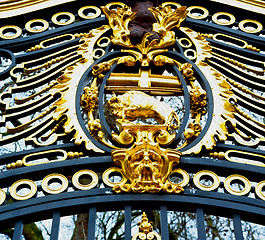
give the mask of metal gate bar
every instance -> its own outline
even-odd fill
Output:
[[[132,210],[131,206],[126,205],[125,208],[125,240],[131,240],[131,214],[132,216],[131,212],[131,208]]]
[[[196,211],[197,228],[198,238],[200,240],[206,240],[206,233],[204,221],[204,212],[202,208],[197,208]]]
[[[96,207],[90,207],[89,210],[88,228],[88,234],[87,239],[90,240],[94,240],[95,238],[95,232],[96,228],[95,230],[96,216]]]
[[[163,240],[169,240],[168,222],[167,211],[167,206],[162,205],[161,207],[160,205],[160,213],[161,229],[161,236]]]
[[[53,217],[52,224],[51,233],[50,240],[58,240],[59,235],[60,219],[60,213],[61,212],[57,211],[53,213]]]
[[[233,219],[234,231],[236,240],[244,240],[243,236],[242,227],[241,220],[241,216],[239,214],[235,214],[233,215]]]
[[[12,240],[20,240],[22,236],[23,228],[23,222],[24,221],[20,220],[15,223],[14,233],[13,231],[13,236]]]

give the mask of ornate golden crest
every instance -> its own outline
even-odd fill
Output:
[[[237,89],[257,98],[256,94],[221,72],[223,64],[253,72],[254,70],[216,52],[214,47],[199,33],[181,25],[187,14],[187,9],[170,2],[146,9],[153,22],[151,30],[143,33],[138,43],[132,44],[132,25],[137,23],[138,13],[123,3],[110,3],[101,9],[108,19],[109,24],[82,34],[68,34],[46,40],[28,50],[30,52],[51,46],[57,41],[59,45],[68,38],[72,40],[80,38],[79,42],[57,52],[19,64],[12,69],[10,74],[17,84],[0,95],[0,106],[4,111],[4,116],[1,122],[19,117],[43,108],[44,110],[29,121],[9,127],[5,136],[0,138],[0,142],[5,144],[17,139],[25,138],[27,143],[39,146],[46,146],[54,143],[63,136],[67,136],[77,145],[84,144],[87,151],[91,150],[99,153],[112,152],[113,160],[127,179],[113,189],[117,192],[156,192],[160,191],[178,193],[182,191],[181,187],[171,182],[170,178],[175,166],[179,163],[181,155],[198,154],[205,148],[211,151],[218,141],[225,141],[228,136],[243,144],[254,145],[265,139],[254,131],[254,140],[242,133],[237,127],[242,122],[253,122],[258,130],[265,125],[258,123],[237,106],[237,98],[243,103],[244,97],[238,95]],[[15,94],[31,89],[32,93],[14,98]],[[186,50],[178,53],[176,41]],[[13,96],[14,103],[10,106],[6,98]],[[111,8],[115,5],[119,6],[115,9]]]

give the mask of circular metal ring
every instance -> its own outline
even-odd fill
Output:
[[[75,21],[75,17],[72,13],[68,12],[60,12],[55,14],[51,17],[53,18],[51,19],[54,24],[59,25],[68,25],[74,22]],[[69,20],[65,22],[60,22],[60,18],[58,21],[58,18],[65,17],[65,15],[68,19],[69,17]]]
[[[180,38],[178,41],[181,47],[186,48],[190,48],[192,46],[192,42],[187,38]],[[187,44],[184,43],[187,42]]]
[[[181,5],[177,3],[173,2],[165,2],[161,4],[162,7],[171,6],[173,6],[177,8],[181,7]]]
[[[224,25],[230,25],[234,24],[236,19],[235,19],[234,15],[231,14],[226,12],[217,12],[219,13],[215,13],[212,17],[213,22],[217,23],[215,24]],[[226,22],[220,20],[221,16],[222,18],[223,19],[228,21],[224,21]]]
[[[83,7],[78,10],[78,14],[81,18],[86,19],[94,19],[100,16],[101,14],[101,10],[98,8],[94,6],[85,6]],[[95,13],[92,15],[87,15],[83,13],[87,10],[93,10],[91,11]]]
[[[197,56],[196,51],[192,49],[186,49],[184,52],[184,56],[190,59],[191,60],[195,60]],[[189,54],[192,53],[192,56]]]
[[[104,50],[100,48],[96,48],[93,52],[93,58],[98,59],[102,57],[103,55],[104,57],[105,51]],[[97,56],[97,52],[100,52],[99,56],[98,54]]]
[[[239,28],[243,31],[249,33],[256,33],[260,32],[263,28],[263,25],[259,22],[255,20],[247,19],[245,20],[241,20],[243,21],[239,22]],[[248,25],[247,24],[254,26],[253,25],[256,27],[252,27],[255,29],[247,29],[247,26],[244,25]]]
[[[35,33],[43,32],[47,30],[49,26],[49,24],[46,20],[42,19],[33,19],[35,20],[31,20],[26,23],[25,28],[28,32]],[[34,29],[34,26],[32,26],[36,24],[41,25],[42,25],[40,29]]]
[[[174,183],[170,180],[170,176],[169,177],[168,179],[171,184],[173,185],[177,185],[181,187],[185,187],[189,182],[189,175],[185,170],[178,168],[179,169],[174,169],[171,173],[171,174],[169,175],[171,175],[175,173],[182,175],[182,181],[179,183]]]
[[[109,44],[111,40],[109,40],[111,39],[107,37],[103,37],[101,38],[97,41],[97,45],[100,47],[107,47]]]
[[[203,170],[196,173],[193,179],[193,181],[196,187],[204,191],[213,191],[217,189],[219,187],[220,183],[220,182],[219,178],[214,172],[206,170]],[[212,179],[213,183],[209,186],[203,185],[200,181],[203,176],[210,177]]]
[[[94,188],[98,183],[98,177],[96,173],[90,170],[80,170],[73,175],[72,180],[73,185],[78,189],[83,190],[88,190]],[[79,180],[82,175],[89,175],[92,179],[92,181],[88,184],[81,184]]]
[[[6,194],[4,190],[0,188],[0,205],[1,205],[5,202],[6,198]]]
[[[112,187],[117,186],[115,185],[125,184],[127,180],[123,174],[121,169],[114,167],[108,169],[103,173],[102,177],[103,181],[107,186]],[[111,174],[115,172],[117,172],[121,174],[122,178],[120,182],[116,183],[109,180],[110,173]]]
[[[27,179],[21,179],[12,184],[12,186],[10,188],[10,194],[13,199],[18,200],[26,200],[31,198],[35,195],[37,191],[37,187],[36,183],[31,180]],[[24,194],[18,194],[18,193],[17,189],[19,188],[21,189],[23,185],[25,185],[31,190],[28,193]]]
[[[56,174],[50,174],[43,179],[42,183],[42,187],[43,191],[49,194],[58,194],[63,192],[67,189],[68,185],[68,180],[64,175],[58,174],[54,173]],[[55,182],[61,183],[61,187],[56,189],[53,189],[49,187],[49,183],[50,181]]]
[[[249,181],[246,177],[239,175],[235,174],[227,177],[224,182],[224,186],[227,192],[234,195],[238,195],[241,196],[246,195],[250,192],[251,188],[251,185]],[[243,190],[238,190],[238,191],[231,188],[231,182],[234,181],[238,181],[242,182],[244,186]]]
[[[192,6],[187,8],[188,14],[187,14],[190,18],[197,19],[202,19],[206,18],[209,14],[209,12],[206,8],[199,6]],[[197,9],[197,13],[201,15],[196,15],[191,13],[194,11],[196,11]]]
[[[0,28],[0,37],[3,39],[14,39],[19,37],[22,33],[22,29],[17,26],[13,25],[7,25]],[[8,32],[12,32],[14,34],[9,36],[8,35],[4,35]]]
[[[111,8],[114,6],[121,7],[121,8],[127,5],[123,4],[125,3],[119,2],[110,2],[112,3],[108,3],[105,7],[109,10],[112,10],[116,8],[114,7],[115,8]]]
[[[262,182],[259,182],[255,188],[255,192],[258,197],[263,200],[265,200],[265,195],[262,191],[262,189],[265,185],[265,181],[260,181]]]

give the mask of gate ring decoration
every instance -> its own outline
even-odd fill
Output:
[[[73,175],[72,179],[72,183],[74,186],[76,188],[80,190],[89,190],[95,187],[98,183],[98,177],[96,173],[90,170],[80,170]],[[87,176],[91,177],[91,182],[87,184],[84,184],[80,182],[80,178],[83,176]]]
[[[248,194],[249,193],[251,189],[251,185],[249,181],[246,177],[236,174],[232,175],[231,175],[225,179],[224,184],[225,190],[231,194],[236,195],[243,196]],[[240,183],[239,182],[243,183],[243,189],[235,190],[231,187],[231,183],[234,182],[232,181]]]
[[[60,174],[53,173],[55,174],[50,174],[43,179],[42,182],[42,188],[45,193],[52,194],[56,194],[64,192],[67,189],[68,185],[68,180],[64,175]],[[52,189],[49,185],[54,182],[55,182],[61,185],[59,188]]]
[[[27,179],[21,179],[12,184],[12,185],[10,188],[10,194],[13,199],[18,200],[26,200],[31,198],[35,196],[37,192],[37,186],[35,182],[31,180]],[[28,188],[29,190],[28,192],[19,194],[18,192],[23,186]]]
[[[5,202],[6,198],[6,194],[4,190],[0,188],[0,205],[1,205]]]
[[[200,189],[206,191],[212,191],[216,190],[219,187],[220,183],[219,177],[213,172],[211,171],[206,170],[202,170],[202,171],[196,173],[193,179],[195,186]],[[211,178],[212,182],[212,184],[208,186],[203,184],[200,182],[202,177]]]
[[[74,46],[71,45],[75,37],[66,35],[57,37],[43,41],[40,45],[46,48],[52,47],[55,40],[57,45],[67,37],[68,42],[64,42],[68,47],[57,54],[53,53],[42,58],[44,71],[39,74],[38,59],[19,64],[11,71],[15,73],[22,69],[25,73],[22,80],[20,75],[12,75],[18,85],[24,87],[28,84],[33,87],[46,84],[49,78],[41,78],[45,75],[56,81],[45,86],[45,101],[50,104],[50,108],[32,122],[40,121],[43,127],[42,133],[32,130],[32,134],[27,137],[28,141],[40,146],[49,145],[64,134],[71,134],[72,138],[76,145],[85,144],[86,151],[92,150],[99,153],[112,152],[113,162],[121,168],[124,162],[133,163],[132,169],[138,174],[142,174],[141,184],[152,176],[163,176],[163,185],[154,187],[160,191],[172,191],[166,187],[174,187],[177,192],[182,192],[181,188],[169,182],[168,177],[175,169],[180,159],[180,155],[197,154],[204,148],[208,150],[212,149],[218,140],[225,141],[229,135],[228,124],[232,130],[236,128],[234,113],[236,112],[236,101],[229,101],[236,98],[228,79],[210,65],[212,59],[216,58],[209,43],[201,34],[181,25],[187,14],[187,8],[176,5],[176,9],[170,9],[170,3],[159,6],[147,7],[153,22],[152,27],[142,31],[135,45],[131,40],[135,38],[136,28],[145,28],[138,21],[140,17],[133,11],[133,7],[129,7],[122,3],[112,3],[102,7],[102,11],[110,23],[82,35],[81,41]],[[186,49],[184,55],[173,50],[176,43],[176,36],[180,36],[193,46]],[[111,44],[108,40],[98,59],[94,59],[98,44],[104,44],[104,39],[111,39]],[[12,131],[22,135],[21,127],[13,127]],[[187,50],[193,53],[192,60],[188,59]],[[8,110],[9,104],[4,102],[4,96],[1,102]],[[163,163],[161,168],[156,167],[156,161]],[[8,138],[1,138],[0,142],[8,141]],[[36,102],[41,105],[41,101],[36,98]],[[38,92],[32,98],[42,94]],[[134,186],[139,190],[143,186]],[[184,89],[188,91],[184,97]],[[168,101],[160,101],[167,97]],[[115,4],[120,8],[115,10]],[[133,184],[128,178],[128,184]],[[46,116],[51,122],[46,121]],[[138,169],[136,162],[140,164]],[[156,180],[149,184],[155,184]],[[61,76],[57,77],[62,72]]]

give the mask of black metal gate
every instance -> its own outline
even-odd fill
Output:
[[[144,2],[137,3],[69,1],[59,2],[49,0],[43,1],[8,1],[0,6],[1,15],[0,36],[0,68],[1,84],[0,107],[1,111],[0,128],[1,173],[0,178],[0,239],[74,239],[73,230],[80,228],[75,224],[67,237],[61,235],[60,221],[63,217],[74,215],[76,224],[82,213],[86,219],[83,234],[79,235],[79,239],[232,239],[264,239],[263,229],[265,212],[264,147],[265,131],[264,116],[265,62],[263,21],[265,12],[264,4],[253,1],[200,1],[188,1],[152,3],[152,10]],[[142,4],[151,15],[153,31],[139,25],[137,31],[143,33],[136,41],[133,37],[133,23],[137,25],[140,11],[136,4]],[[39,229],[35,222],[51,219],[47,237],[27,238],[26,234],[34,236]],[[101,221],[101,214],[105,214],[104,232]],[[26,231],[28,224],[36,228]],[[181,213],[185,223],[179,221]],[[139,231],[135,225],[140,222]],[[229,226],[225,231],[222,225]],[[133,10],[139,12],[133,16]]]

